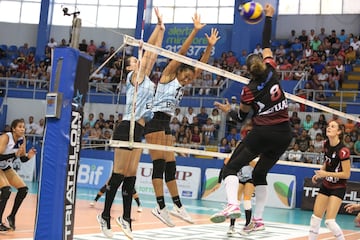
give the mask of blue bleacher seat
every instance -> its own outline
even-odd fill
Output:
[[[30,52],[35,54],[36,51],[36,47],[30,47],[29,49],[29,53]]]
[[[7,52],[8,47],[6,46],[8,45],[2,44],[0,45],[0,49],[1,49],[6,52]]]
[[[17,53],[18,49],[16,45],[11,45],[10,47],[9,45],[7,52],[10,54]]]
[[[293,93],[293,91],[295,87],[298,83],[298,81],[296,80],[281,80],[280,83],[284,91],[288,92],[289,93]]]

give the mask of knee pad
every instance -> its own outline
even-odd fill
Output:
[[[10,186],[6,186],[0,189],[1,193],[0,196],[0,200],[7,200],[10,196],[11,192],[11,188]]]
[[[166,163],[165,172],[165,182],[169,182],[173,180],[175,180],[176,170],[176,162],[174,161],[170,162],[168,162]]]
[[[26,196],[28,192],[28,187],[26,186],[24,187],[22,187],[18,189],[17,197],[21,198],[19,199],[24,199]]]
[[[163,179],[163,175],[164,175],[166,164],[164,159],[156,159],[158,160],[154,160],[153,163],[152,179]]]
[[[340,237],[343,237],[343,233],[341,229],[337,223],[336,223],[335,219],[327,219],[325,222],[325,224],[327,227],[333,234],[337,239],[340,239]]]
[[[109,189],[113,189],[113,188],[117,189],[121,184],[124,178],[124,175],[123,174],[113,173],[112,174],[108,184],[109,185]]]

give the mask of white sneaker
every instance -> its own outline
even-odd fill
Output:
[[[90,208],[91,206],[93,208],[95,204],[95,202],[90,202],[89,206],[90,204]]]
[[[175,225],[172,221],[168,213],[168,211],[166,207],[162,209],[159,208],[159,206],[157,206],[150,212],[153,212],[151,213],[163,222],[163,223],[170,227],[174,227]]]
[[[97,214],[97,220],[100,226],[100,229],[106,237],[111,238],[113,237],[113,233],[111,229],[110,222],[110,218],[107,220],[104,219],[101,215],[100,213],[98,216]]]
[[[177,217],[189,223],[193,224],[194,222],[191,217],[187,212],[184,206],[183,206],[180,208],[175,205],[174,204],[173,210],[169,212],[174,216]]]
[[[143,211],[143,210],[141,206],[140,205],[137,209],[137,213],[138,211],[139,213]]]
[[[118,217],[117,219],[116,217],[116,222],[121,228],[123,232],[129,239],[133,239],[132,228],[131,230],[130,223],[123,219],[122,217]]]
[[[227,205],[224,210],[221,211],[211,216],[210,220],[215,223],[220,223],[225,221],[227,217],[228,218],[239,218],[241,215],[239,205],[231,204],[227,204]]]
[[[237,233],[235,229],[235,226],[230,226],[227,232],[227,235],[231,236],[236,234]]]

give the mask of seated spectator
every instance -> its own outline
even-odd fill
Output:
[[[262,51],[263,51],[260,44],[257,44],[255,49],[254,49],[253,53],[256,54],[262,55]]]
[[[208,117],[207,110],[204,106],[200,108],[200,113],[196,115],[199,122],[199,125],[200,129],[201,129],[203,125],[207,123]]]
[[[298,113],[297,111],[293,111],[291,116],[290,119],[290,123],[293,128],[295,124],[299,124],[301,123],[301,119],[298,117]]]
[[[58,47],[66,47],[70,45],[66,42],[66,39],[62,39],[60,45],[59,43]]]
[[[305,48],[305,47],[309,42],[309,38],[306,32],[306,30],[302,30],[301,34],[298,38],[300,43],[302,44],[303,48]]]
[[[313,55],[313,51],[310,46],[311,45],[307,44],[303,52],[303,57],[307,59],[308,59]]]
[[[97,47],[96,46],[94,43],[94,40],[90,40],[90,42],[88,46],[87,45],[87,49],[86,51],[89,55],[94,57],[96,52]]]
[[[314,150],[314,146],[312,145],[310,145],[309,149],[305,152],[303,158],[305,163],[315,164],[319,164],[319,153],[315,153]]]
[[[307,133],[308,132],[304,129],[303,129],[300,136],[298,137],[297,138],[295,143],[299,145],[299,147],[300,151],[304,152],[309,148],[311,140]]]
[[[210,74],[206,74],[205,76],[204,74],[204,78],[201,82],[201,86],[199,87],[201,87],[199,91],[199,95],[210,95],[211,89],[213,84],[212,75]]]
[[[347,119],[345,125],[344,123],[345,129],[345,133],[349,134],[355,130],[356,130],[355,124],[353,120],[349,119]]]
[[[208,117],[212,119],[212,123],[214,124],[215,129],[214,134],[214,138],[217,139],[218,137],[218,132],[220,128],[221,120],[221,115],[219,113],[218,109],[214,108],[212,111],[211,115]]]
[[[215,127],[213,123],[211,118],[207,118],[207,119],[206,123],[202,125],[202,129],[201,130],[204,136],[204,143],[205,145],[209,145],[214,138]]]
[[[330,54],[335,55],[337,55],[341,49],[341,43],[339,38],[336,38],[336,42],[334,43],[332,43],[331,48]]]
[[[326,94],[325,94],[323,85],[319,85],[317,90],[315,94],[315,100],[318,101],[325,101],[326,99]]]
[[[322,130],[324,137],[325,135],[325,131],[328,123],[324,114],[320,114],[318,118],[317,123],[319,124],[319,128]]]
[[[289,151],[288,150],[287,160],[289,161],[298,162],[302,162],[303,160],[303,155],[302,151],[299,150],[299,145],[295,143],[293,147],[294,148]]]
[[[246,61],[247,57],[248,53],[247,55],[247,50],[245,50],[243,49],[240,57],[239,58],[239,62],[241,66],[242,66],[246,65]]]
[[[315,139],[311,141],[311,145],[315,146],[314,147],[314,152],[319,153],[325,152],[324,151],[324,144],[325,142],[323,138],[323,134],[321,133],[317,133]]]
[[[301,126],[304,130],[308,131],[312,128],[314,123],[310,114],[307,114],[304,121],[302,121]]]
[[[190,143],[190,144],[201,145],[203,144],[203,134],[199,128],[198,126],[194,126],[190,131],[189,137]]]
[[[169,125],[170,129],[172,135],[175,136],[176,132],[179,131],[180,125],[180,123],[178,119],[176,118],[178,117],[173,117]]]
[[[319,124],[316,122],[314,122],[312,127],[308,130],[308,134],[310,137],[312,141],[316,139],[317,134],[321,134],[322,136],[322,131],[319,127]]]
[[[221,139],[220,142],[218,149],[219,149],[218,151],[222,153],[231,153],[231,151],[232,151],[228,141],[225,137]]]
[[[235,139],[236,142],[238,142],[242,139],[241,138],[240,132],[239,134],[237,128],[233,127],[235,128],[231,128],[230,132],[226,137],[229,142],[231,142],[231,139]]]
[[[87,50],[88,45],[86,41],[86,39],[82,39],[81,43],[79,45],[79,50],[83,52],[86,52]]]
[[[184,141],[184,139],[185,137],[187,142],[189,138],[190,137],[187,131],[185,130],[187,129],[184,125],[180,125],[180,126],[179,130],[175,133],[175,139],[176,143],[183,143]]]
[[[328,89],[329,81],[329,74],[327,72],[326,68],[323,68],[320,73],[317,74],[318,78],[319,86],[319,84],[323,85],[324,89]]]
[[[51,38],[47,45],[49,48],[53,48],[57,47],[58,44],[57,43],[54,38]]]
[[[339,74],[337,69],[335,68],[333,68],[329,76],[329,85],[328,87],[330,90],[334,90],[338,91],[339,90],[340,78],[340,74]]]
[[[227,54],[226,61],[228,66],[229,66],[233,67],[237,61],[236,57],[235,57],[233,52],[231,51],[230,50]]]
[[[102,41],[100,45],[96,48],[95,55],[95,63],[99,63],[104,61],[105,56],[108,52],[108,49],[106,45],[105,41]]]
[[[345,147],[349,148],[351,155],[355,154],[354,151],[354,142],[351,141],[351,138],[349,134],[345,134],[343,138],[343,143]]]
[[[321,46],[322,42],[321,41],[317,35],[315,35],[313,41],[310,42],[310,46],[313,51],[318,51],[320,46]]]
[[[353,64],[356,60],[356,52],[355,52],[353,47],[351,45],[345,52],[345,64]]]
[[[175,110],[175,111],[174,115],[173,115],[171,120],[175,118],[176,117],[179,122],[181,122],[183,118],[183,113],[182,115],[181,110],[178,106]]]
[[[294,54],[296,57],[297,58],[302,55],[303,50],[303,46],[299,39],[297,37],[295,40],[295,43],[292,44],[290,50],[291,48],[291,50]]]
[[[275,60],[278,60],[281,65],[283,63],[285,58],[286,58],[286,51],[284,47],[285,46],[281,44],[275,51]]]

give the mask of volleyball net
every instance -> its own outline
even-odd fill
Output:
[[[214,75],[219,75],[231,81],[235,81],[241,83],[246,84],[250,81],[245,77],[236,74],[196,60],[176,53],[150,44],[144,42],[128,35],[124,35],[124,44],[136,47],[140,47],[145,51],[149,51],[163,57],[168,61],[173,60],[201,69]],[[130,141],[124,141],[110,140],[110,147],[124,147],[148,149],[161,150],[167,152],[175,152],[185,154],[198,155],[211,157],[224,158],[229,157],[229,154],[219,152],[211,151],[196,149],[185,147],[179,147],[171,145],[167,142],[163,142],[158,144],[151,144],[144,142],[141,143],[135,142],[130,137]],[[345,119],[350,119],[357,123],[360,120],[357,116],[345,113],[318,103],[299,97],[290,93],[285,93],[287,99],[297,102],[319,110],[326,113],[333,114]],[[137,96],[133,96],[135,100]],[[129,136],[133,136],[132,132]],[[140,84],[139,88],[143,87]],[[239,93],[242,91],[239,88]],[[134,122],[134,119],[130,120]],[[225,125],[225,122],[221,123]]]

